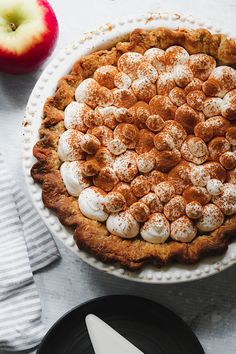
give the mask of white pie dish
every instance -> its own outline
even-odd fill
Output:
[[[29,99],[26,109],[25,118],[23,124],[23,163],[26,180],[32,200],[39,213],[53,235],[60,239],[68,248],[86,262],[95,267],[117,276],[131,280],[150,283],[173,283],[199,279],[219,272],[235,263],[236,263],[236,242],[231,243],[227,252],[223,255],[219,257],[209,257],[194,265],[188,265],[174,264],[161,268],[157,268],[151,265],[145,266],[140,270],[135,272],[129,272],[117,265],[111,265],[102,263],[92,256],[85,252],[78,249],[73,239],[73,232],[63,226],[53,212],[44,207],[41,197],[41,186],[35,183],[30,174],[30,170],[35,161],[32,152],[33,145],[39,140],[38,132],[41,122],[43,107],[46,98],[54,93],[56,88],[58,79],[69,72],[74,62],[81,56],[102,48],[107,48],[124,35],[130,32],[137,27],[142,28],[149,29],[162,26],[165,27],[175,28],[179,27],[194,28],[204,27],[210,30],[214,33],[225,33],[223,29],[214,27],[197,20],[192,17],[188,17],[177,14],[158,13],[154,13],[146,16],[131,17],[103,26],[96,31],[87,33],[80,39],[72,43],[50,62],[40,77],[33,90]]]

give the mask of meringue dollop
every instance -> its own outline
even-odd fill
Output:
[[[103,222],[104,221],[108,218],[108,214],[104,210],[104,206],[106,194],[104,191],[98,188],[94,187],[91,187],[84,189],[79,196],[79,197],[78,201],[80,210],[83,215],[91,219]]]
[[[106,224],[106,226],[109,232],[114,235],[118,236],[122,238],[126,238],[128,239],[133,238],[137,236],[139,232],[139,224],[135,219],[129,212],[125,211],[117,214],[111,214],[108,218]]]
[[[69,194],[73,196],[79,196],[83,189],[84,189],[90,186],[89,180],[82,176],[81,170],[82,166],[82,162],[78,161],[74,161],[72,162],[65,162],[61,165],[60,172],[65,186]]]

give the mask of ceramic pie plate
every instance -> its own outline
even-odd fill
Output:
[[[41,196],[41,186],[35,183],[31,176],[30,171],[32,166],[36,161],[32,153],[32,149],[34,145],[39,139],[38,130],[40,126],[43,113],[43,106],[47,97],[52,95],[55,91],[57,86],[57,81],[63,76],[69,72],[74,62],[82,56],[100,49],[109,48],[126,34],[137,28],[152,29],[158,27],[181,28],[205,28],[209,30],[213,33],[223,33],[235,39],[236,35],[227,33],[221,28],[216,28],[210,24],[199,21],[191,16],[187,17],[179,14],[159,13],[153,13],[145,16],[131,17],[120,20],[114,23],[108,23],[101,27],[95,31],[86,33],[69,45],[63,50],[53,59],[42,73],[31,94],[26,108],[25,117],[23,123],[23,166],[26,180],[29,191],[35,206],[51,233],[60,240],[73,252],[84,261],[96,268],[106,272],[129,280],[150,283],[175,283],[203,278],[217,273],[236,263],[236,242],[232,242],[224,255],[216,257],[210,257],[206,258],[194,265],[189,265],[173,264],[160,268],[150,265],[144,266],[141,270],[133,272],[128,271],[117,265],[106,264],[98,260],[86,252],[78,249],[73,239],[73,232],[61,224],[55,214],[44,206]]]

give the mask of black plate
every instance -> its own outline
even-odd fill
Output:
[[[96,315],[133,343],[138,348],[146,354],[205,354],[197,338],[184,321],[168,309],[159,304],[146,299],[133,296],[114,295],[95,299],[85,303],[77,307],[58,320],[49,331],[43,340],[36,354],[94,354],[87,331],[85,323],[85,319],[86,315],[91,313]]]

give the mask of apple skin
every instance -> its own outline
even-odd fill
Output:
[[[28,73],[32,71],[37,69],[46,59],[52,52],[55,46],[58,36],[59,29],[57,19],[53,10],[48,1],[44,0],[33,0],[43,9],[42,13],[45,30],[41,35],[40,41],[35,39],[32,35],[32,42],[30,46],[26,50],[19,54],[14,53],[6,48],[0,46],[0,71],[3,72],[13,74],[21,74]]]

